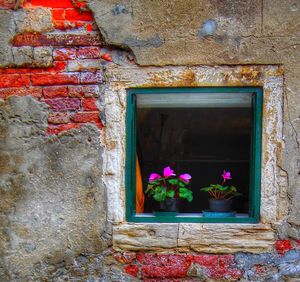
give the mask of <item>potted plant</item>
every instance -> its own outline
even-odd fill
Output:
[[[210,184],[210,186],[202,188],[199,190],[206,192],[210,195],[209,204],[209,212],[230,213],[231,211],[232,198],[240,195],[242,194],[237,192],[237,188],[235,186],[227,185],[226,186],[226,181],[232,179],[231,177],[231,173],[224,170],[223,174],[221,175],[223,179],[222,184]]]
[[[156,173],[151,173],[149,177],[149,181],[145,193],[150,196],[156,201],[160,203],[160,211],[165,212],[173,212],[173,213],[178,211],[178,202],[181,198],[191,202],[193,198],[193,192],[188,188],[189,184],[192,177],[188,173],[180,174],[178,178],[173,170],[168,166],[164,168],[162,176]]]

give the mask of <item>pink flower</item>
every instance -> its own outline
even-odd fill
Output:
[[[230,172],[226,172],[225,169],[222,175],[222,176],[224,180],[223,179],[224,182],[229,179],[232,179],[231,176]]]
[[[188,183],[192,177],[191,176],[190,174],[184,173],[186,174],[181,174],[179,177],[183,182]]]
[[[161,178],[161,176],[159,174],[155,173],[151,173],[149,177],[149,182],[152,182],[156,180]]]
[[[169,167],[165,167],[163,171],[164,178],[165,177],[175,176],[174,171],[175,170],[173,170],[168,166]]]

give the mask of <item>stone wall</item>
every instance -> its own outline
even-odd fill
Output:
[[[299,176],[300,84],[299,80],[300,62],[300,3],[295,0],[216,1],[212,0],[159,0],[155,1],[77,0],[0,0],[0,169],[0,281],[211,281],[300,281],[300,201]],[[228,225],[221,228],[227,243],[214,245],[210,240],[212,228],[204,225],[166,226],[157,230],[149,225],[132,225],[124,223],[124,169],[125,127],[123,118],[126,112],[124,89],[135,84],[144,87],[167,86],[200,86],[269,85],[266,89],[270,99],[266,114],[272,125],[264,148],[267,164],[263,200],[261,224],[230,229]],[[183,66],[184,70],[175,77],[177,66]],[[177,232],[185,233],[181,242]],[[278,90],[277,81],[284,87]],[[237,72],[223,71],[232,68]],[[277,78],[267,80],[268,75]],[[251,238],[244,242],[239,238]],[[257,238],[257,249],[253,244]]]

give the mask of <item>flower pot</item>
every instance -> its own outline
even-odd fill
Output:
[[[227,212],[231,211],[231,209],[232,199],[226,199],[220,200],[211,198],[210,200],[209,198],[209,205],[210,211],[217,212]]]
[[[160,202],[160,211],[171,212],[178,212],[178,199],[174,198],[166,198],[166,200],[162,202]]]

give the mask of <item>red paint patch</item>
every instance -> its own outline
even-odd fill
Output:
[[[93,14],[90,12],[84,12],[78,11],[74,9],[66,9],[65,12],[65,19],[71,21],[92,21],[93,19]]]
[[[58,8],[73,8],[73,5],[71,0],[25,0],[23,3],[23,7],[27,8],[38,7]]]
[[[107,53],[103,53],[101,56],[102,59],[110,62],[112,61],[112,56],[111,55]]]
[[[132,276],[137,277],[138,275],[138,273],[139,269],[137,265],[128,265],[127,267],[126,265],[124,269],[126,273]]]
[[[88,25],[87,23],[86,30],[86,31],[90,32],[93,31],[93,27],[91,23],[89,23]]]
[[[291,250],[292,248],[291,241],[289,240],[277,240],[276,245],[275,243],[275,247],[277,251],[280,255],[282,255]]]

